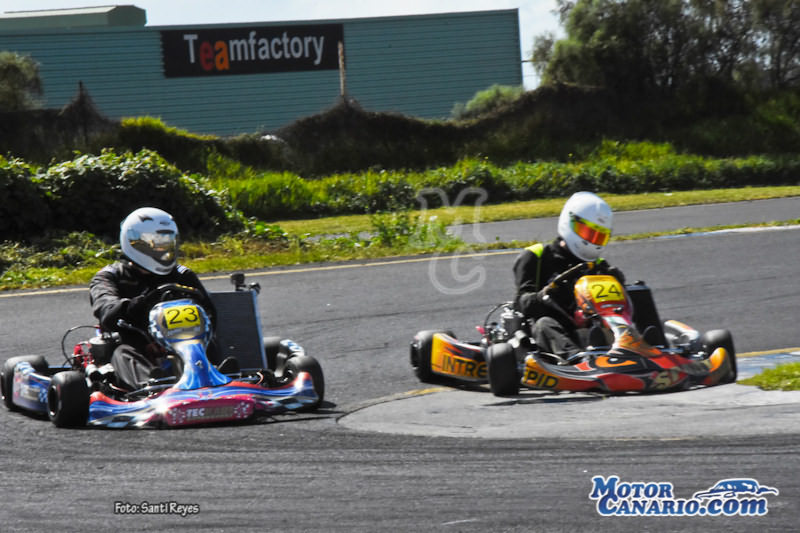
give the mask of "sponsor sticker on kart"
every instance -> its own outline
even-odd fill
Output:
[[[596,501],[597,514],[606,517],[644,516],[669,516],[674,517],[697,516],[765,516],[768,512],[768,496],[779,496],[778,488],[761,485],[757,480],[750,478],[731,478],[721,480],[707,489],[694,492],[691,498],[680,498],[675,495],[673,484],[669,482],[623,481],[618,475],[592,477],[592,485],[589,495],[590,500]]]
[[[177,426],[201,423],[230,420],[242,420],[251,416],[254,409],[252,402],[240,401],[226,401],[200,406],[191,404],[187,405],[178,405],[170,407],[165,414],[165,420],[169,426]]]
[[[476,355],[481,353],[480,348],[476,347],[472,349],[469,347],[456,347],[444,340],[439,335],[435,335],[433,341],[433,346],[431,352],[431,366],[434,371],[441,374],[456,376],[464,379],[475,380],[484,380],[487,376],[486,362],[475,360]],[[461,353],[460,349],[469,350],[473,353]]]

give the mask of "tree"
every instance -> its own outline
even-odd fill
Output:
[[[37,63],[30,57],[7,51],[0,51],[0,111],[16,111],[40,107],[38,97],[42,95],[42,85]]]
[[[551,32],[548,32],[534,37],[533,48],[531,52],[531,57],[530,61],[534,70],[540,79],[543,77],[546,69],[553,56],[553,50],[556,40],[555,35]]]
[[[691,0],[686,9],[686,16],[693,21],[693,42],[694,50],[691,75],[700,78],[704,77],[732,84],[737,81],[747,85],[751,81],[743,79],[752,69],[755,48],[751,2],[747,0]]]
[[[544,70],[544,80],[604,86],[624,93],[672,92],[681,83],[688,59],[691,55],[691,26],[683,13],[683,2],[679,0],[579,0],[575,2],[559,2],[559,12],[568,37],[555,43],[550,62]]]
[[[780,89],[800,84],[800,0],[753,0],[755,27],[759,47],[758,51],[759,59],[764,68],[771,87]]]
[[[562,82],[602,86],[625,94],[664,95],[687,94],[698,88],[711,88],[728,90],[796,87],[800,82],[800,0],[556,0],[556,11],[566,31],[566,38],[553,42],[552,35],[546,34],[535,38],[531,61],[544,82]]]

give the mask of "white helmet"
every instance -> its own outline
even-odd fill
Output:
[[[558,234],[565,242],[571,253],[583,261],[592,261],[598,258],[602,250],[611,238],[613,215],[610,207],[605,201],[595,194],[590,192],[577,192],[568,199],[561,212],[558,223]]]
[[[134,211],[125,218],[121,225],[120,242],[123,254],[135,264],[154,274],[163,275],[170,273],[177,263],[178,239],[178,228],[171,215],[160,209],[149,207],[144,207]]]

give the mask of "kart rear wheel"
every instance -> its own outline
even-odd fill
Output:
[[[324,399],[325,387],[324,378],[321,367],[317,360],[313,357],[308,355],[298,355],[287,359],[283,376],[291,380],[295,378],[300,372],[307,372],[311,375],[314,389],[319,399],[314,403],[309,405],[309,409],[315,409],[319,407]]]
[[[276,371],[278,364],[278,357],[281,346],[281,337],[275,336],[263,337],[263,344],[267,362],[267,367],[271,370]]]
[[[70,370],[58,373],[54,375],[48,389],[48,415],[51,421],[58,427],[75,427],[85,425],[88,419],[89,401],[89,391],[85,376],[82,372]]]
[[[0,374],[0,391],[5,406],[10,410],[16,410],[17,408],[13,403],[12,398],[13,388],[14,370],[17,365],[24,362],[28,363],[38,372],[44,372],[48,367],[46,359],[40,355],[22,355],[9,358],[3,365]]]
[[[438,333],[444,334],[455,338],[455,336],[451,331],[439,330],[424,330],[417,333],[410,346],[410,363],[420,381],[426,383],[437,383],[437,376],[431,371],[431,363],[433,339],[434,335]]]
[[[735,351],[731,333],[728,330],[722,329],[708,331],[703,334],[700,339],[703,349],[709,356],[719,347],[725,348],[729,355],[731,363],[732,372],[719,383],[731,383],[736,381],[738,371]]]
[[[516,356],[513,347],[507,343],[497,343],[489,347],[486,354],[488,378],[490,388],[493,394],[497,396],[510,396],[517,395],[519,391],[519,379]]]

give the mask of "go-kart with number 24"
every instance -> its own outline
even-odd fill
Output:
[[[734,382],[737,374],[736,356],[731,334],[726,330],[712,330],[704,334],[676,320],[660,321],[649,288],[641,282],[625,287],[613,276],[594,273],[594,263],[585,262],[556,277],[545,290],[545,299],[564,319],[592,327],[591,345],[567,358],[540,350],[531,336],[532,322],[514,309],[511,302],[500,303],[490,311],[483,325],[477,328],[482,336],[478,342],[463,342],[446,330],[426,330],[418,332],[410,346],[410,362],[420,381],[432,383],[450,380],[476,384],[488,383],[492,392],[499,396],[516,395],[521,387],[559,391],[591,391],[610,394],[633,392],[643,393],[682,390],[697,386],[710,386]],[[571,315],[546,295],[573,282],[577,310]],[[500,321],[490,321],[499,310]]]

